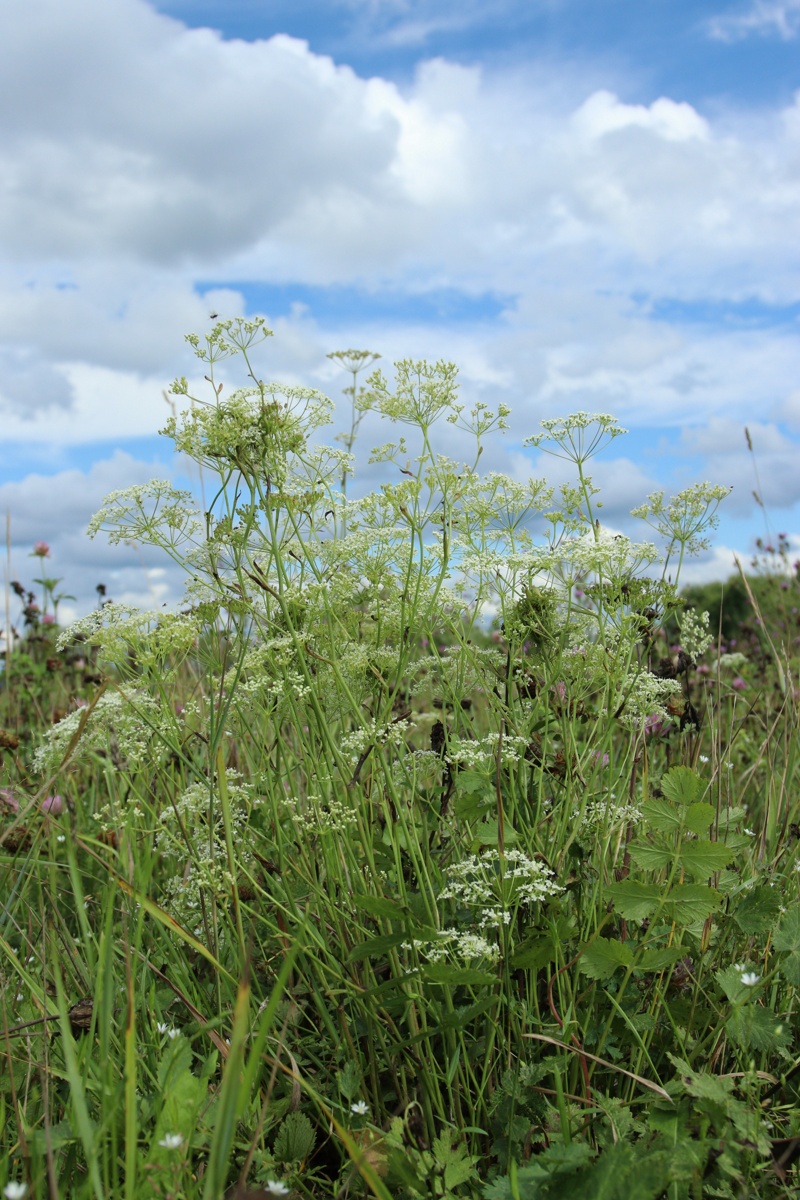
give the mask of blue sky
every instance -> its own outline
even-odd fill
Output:
[[[653,489],[675,490],[701,478],[734,486],[712,551],[690,565],[690,578],[726,577],[764,532],[787,531],[800,553],[800,0],[350,0],[12,0],[0,52],[0,372],[0,508],[10,515],[13,575],[30,574],[29,546],[41,538],[53,545],[53,567],[86,608],[101,577],[116,598],[146,604],[177,599],[181,580],[146,552],[86,541],[85,526],[109,489],[182,471],[157,431],[169,413],[163,393],[175,376],[195,369],[182,335],[209,327],[209,315],[264,314],[276,333],[264,351],[263,374],[338,394],[345,382],[325,355],[353,344],[376,350],[387,365],[399,357],[448,358],[460,364],[463,397],[512,406],[511,428],[487,465],[516,475],[552,469],[521,445],[542,418],[580,409],[613,412],[631,432],[596,469],[610,525],[629,529],[628,510]],[[368,427],[364,445],[387,437]],[[365,465],[364,486],[381,482]]]

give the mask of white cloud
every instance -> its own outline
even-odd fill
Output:
[[[503,318],[486,322],[327,318],[300,308],[271,319],[276,335],[259,358],[266,376],[341,388],[324,354],[343,345],[371,346],[385,357],[451,358],[461,365],[464,399],[510,402],[514,409],[508,451],[497,452],[497,468],[544,415],[582,408],[614,411],[624,423],[654,429],[691,426],[705,458],[703,473],[727,482],[741,467],[742,448],[723,451],[722,424],[704,441],[700,432],[710,419],[739,428],[757,415],[800,430],[800,347],[792,329],[653,319],[652,306],[661,299],[725,305],[757,299],[775,305],[796,303],[800,245],[800,95],[780,112],[701,111],[676,95],[637,104],[549,59],[498,72],[437,59],[423,63],[407,85],[361,77],[286,35],[249,43],[183,27],[140,0],[29,0],[5,13],[0,58],[0,214],[5,236],[0,274],[0,412],[7,443],[68,446],[152,434],[167,416],[161,390],[178,374],[198,374],[182,334],[207,328],[211,310],[230,317],[246,310],[241,293],[222,286],[198,297],[195,280],[345,283],[383,294],[447,288],[473,296],[489,292],[514,298]],[[368,9],[365,20],[388,37],[425,35],[428,21],[477,21],[480,5],[397,2]],[[790,441],[785,438],[765,467],[773,492],[795,497]],[[796,29],[799,2],[743,9],[740,21],[761,13],[762,27]],[[627,467],[608,480],[624,496],[626,481],[646,483]],[[10,492],[17,512],[30,497]]]
[[[738,41],[751,35],[775,35],[784,40],[792,40],[800,30],[800,0],[753,0],[749,7],[737,13],[718,14],[707,23],[711,37],[728,42]]]

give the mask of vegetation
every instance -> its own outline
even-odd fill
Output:
[[[91,532],[161,547],[186,573],[181,609],[145,614],[108,601],[65,630],[57,624],[57,579],[12,585],[21,606],[0,682],[0,842],[2,1053],[0,1188],[6,1197],[331,1197],[632,1200],[794,1196],[794,1160],[800,1150],[800,880],[797,711],[797,574],[749,584],[740,616],[754,631],[735,645],[729,616],[685,606],[676,591],[683,559],[704,544],[726,490],[701,483],[670,499],[655,494],[634,513],[654,530],[660,546],[606,533],[589,460],[623,432],[610,416],[581,414],[546,423],[530,442],[572,461],[575,479],[558,490],[477,470],[486,439],[504,427],[505,410],[463,409],[452,365],[399,362],[392,383],[363,351],[336,356],[352,374],[352,423],[341,450],[313,442],[333,407],[317,392],[262,383],[251,362],[264,326],[238,320],[193,341],[212,388],[164,430],[203,470],[203,505],[163,481],[110,495]],[[354,440],[367,410],[405,430],[372,454],[392,480],[370,495],[348,498]],[[443,421],[473,439],[470,462],[453,462],[436,448]],[[224,399],[217,364],[239,354],[249,384]]]

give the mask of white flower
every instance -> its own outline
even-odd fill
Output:
[[[169,1027],[167,1023],[161,1022],[157,1022],[157,1030],[160,1034],[164,1034],[168,1032]]]
[[[284,1196],[289,1194],[289,1188],[281,1181],[271,1179],[266,1181],[265,1189],[270,1195],[277,1196]]]
[[[761,976],[753,972],[744,972],[741,976],[741,981],[744,986],[755,986],[760,980]]]
[[[169,1150],[179,1149],[183,1142],[183,1136],[179,1133],[168,1133],[159,1141],[158,1145]]]
[[[353,1103],[350,1108],[351,1113],[358,1115],[366,1115],[369,1111],[369,1107],[365,1101],[361,1100]]]
[[[699,760],[700,762],[705,764],[709,762],[709,760],[708,756],[704,755],[700,755]]]
[[[168,1038],[172,1040],[179,1038],[181,1035],[181,1031],[175,1028],[170,1028],[167,1032]]]
[[[21,1181],[11,1181],[3,1188],[3,1196],[8,1200],[21,1200],[27,1193],[28,1188],[26,1183]]]

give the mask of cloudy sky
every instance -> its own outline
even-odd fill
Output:
[[[177,580],[145,552],[86,540],[85,526],[109,489],[181,471],[157,430],[169,413],[162,392],[176,375],[196,373],[183,334],[210,328],[209,315],[264,314],[275,333],[258,362],[263,376],[315,385],[335,396],[346,382],[325,354],[349,346],[377,350],[388,364],[401,357],[449,358],[460,365],[463,398],[510,404],[513,424],[490,464],[518,475],[543,465],[520,445],[544,417],[586,408],[612,412],[632,433],[596,466],[609,521],[623,528],[626,511],[656,487],[674,490],[701,478],[734,486],[712,553],[693,567],[696,578],[729,575],[734,548],[747,554],[758,534],[800,531],[800,0],[358,0],[7,0],[0,45],[0,514],[9,514],[12,578],[33,577],[32,542],[51,542],[53,571],[85,610],[102,580],[114,597],[150,605],[176,597]]]

